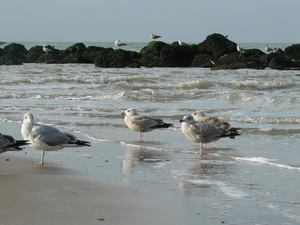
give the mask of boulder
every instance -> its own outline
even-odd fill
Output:
[[[174,62],[172,58],[165,56],[159,58],[153,62],[149,64],[149,67],[176,67],[176,63]]]
[[[189,46],[177,46],[167,45],[163,47],[160,54],[162,58],[170,58],[174,62],[176,67],[190,67],[192,63],[194,57],[196,53],[196,52],[192,50]]]
[[[204,54],[196,54],[193,59],[191,66],[194,67],[207,67],[205,68],[213,67],[215,63],[214,62],[212,56]]]
[[[294,44],[290,46],[289,46],[285,49],[284,54],[289,56],[293,59],[296,60],[300,60],[300,44]]]
[[[14,43],[10,43],[12,44],[6,45],[3,49],[4,51],[15,58],[16,58],[23,63],[26,61],[26,55],[28,54],[28,50],[24,47],[24,45]],[[19,65],[18,63],[17,65]]]
[[[22,60],[21,60],[13,55],[9,54],[7,54],[3,55],[0,59],[0,65],[21,65],[23,64]]]
[[[94,61],[96,67],[111,68],[119,68],[126,67],[129,65],[134,63],[138,63],[138,59],[140,58],[140,54],[136,52],[121,50],[123,49],[119,49],[112,51],[107,54],[99,56],[95,59],[95,63]]]
[[[214,34],[207,36],[205,40],[202,42],[198,44],[198,49],[200,53],[205,54],[212,56],[215,61],[216,61],[222,56],[226,54],[237,52],[236,48],[237,44],[227,39],[227,38],[220,34],[214,33]]]
[[[160,53],[163,47],[164,47],[169,44],[164,43],[166,42],[156,41],[153,41],[149,42],[147,46],[143,47],[140,52],[143,56],[147,55],[160,56]]]
[[[40,56],[41,56],[46,53],[43,50],[43,46],[35,46],[31,48],[30,49],[26,57],[26,62],[29,63],[37,63]]]
[[[86,48],[86,46],[82,43],[77,43],[75,44],[70,46],[64,50],[64,52],[68,52],[73,53],[83,52]]]
[[[106,48],[94,46],[88,46],[84,51],[82,55],[86,63],[94,63],[95,59],[99,56],[102,56],[107,54],[114,50],[113,48]]]

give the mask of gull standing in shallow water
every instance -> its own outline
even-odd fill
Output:
[[[243,130],[240,128],[232,127],[231,124],[225,121],[223,121],[215,117],[213,117],[205,116],[205,113],[203,111],[199,110],[197,110],[191,115],[193,116],[195,121],[203,122],[208,123],[216,127],[226,129],[231,132],[234,133],[238,133],[239,130]],[[214,147],[216,146],[216,142],[214,142]]]
[[[204,144],[209,143],[217,141],[221,138],[225,138],[228,137],[232,139],[236,138],[234,137],[241,134],[235,133],[233,133],[228,130],[221,128],[216,127],[208,123],[195,121],[193,116],[191,115],[187,115],[183,117],[183,119],[178,121],[182,123],[181,129],[185,136],[190,140],[197,143],[200,143],[199,150],[199,155],[201,158],[203,154]]]
[[[152,39],[156,39],[161,38],[161,36],[157,35],[151,33],[150,36]]]
[[[3,134],[0,133],[0,153],[3,153],[7,151],[19,151],[23,149],[22,147],[19,146],[27,145],[29,144],[27,140],[15,140],[12,136]]]
[[[23,122],[21,130],[22,135],[24,139],[29,139],[31,147],[38,150],[42,150],[41,162],[35,162],[32,164],[44,164],[44,157],[45,151],[56,151],[62,149],[66,147],[76,147],[91,146],[90,142],[79,140],[71,133],[63,132],[54,127],[35,123],[33,116],[34,115],[30,113],[26,113],[23,118]]]
[[[128,45],[124,43],[119,40],[116,40],[115,42],[115,46],[120,47],[124,45]]]
[[[164,123],[163,120],[146,116],[139,115],[136,110],[137,109],[129,108],[120,115],[125,115],[124,120],[127,126],[132,130],[140,133],[140,141],[143,141],[143,133],[145,132],[149,132],[155,129],[162,128],[167,128],[171,126],[173,126],[173,124],[168,123]]]

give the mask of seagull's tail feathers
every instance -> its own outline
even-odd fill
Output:
[[[19,151],[23,149],[23,148],[19,146],[28,145],[31,143],[28,143],[28,140],[16,140],[15,143],[8,146],[6,148],[13,151]]]
[[[77,140],[76,141],[72,141],[68,144],[74,144],[78,146],[78,147],[81,146],[87,146],[91,147],[91,143],[87,141]]]
[[[242,130],[242,128],[232,127],[231,128],[227,130],[232,133],[237,133]]]
[[[174,125],[171,123],[163,123],[158,125],[157,124],[157,128],[168,128]]]

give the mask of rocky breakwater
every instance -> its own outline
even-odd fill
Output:
[[[198,44],[180,46],[177,41],[170,44],[159,41],[151,41],[144,47],[139,52],[93,46],[86,47],[83,43],[77,43],[64,50],[59,50],[52,46],[35,46],[28,50],[22,45],[13,43],[5,46],[2,50],[0,47],[0,65],[21,65],[24,63],[93,63],[96,67],[111,68],[118,68],[129,67],[138,68],[142,66],[149,67],[204,67],[214,69],[238,69],[243,68],[260,69],[269,68],[281,70],[300,69],[300,44],[295,44],[290,46],[283,50],[279,49],[270,53],[262,51],[258,49],[245,49],[241,51],[237,51],[237,44],[221,34],[214,34],[207,36],[205,40]]]

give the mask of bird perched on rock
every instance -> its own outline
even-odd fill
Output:
[[[143,133],[145,132],[149,132],[155,129],[163,128],[167,128],[171,126],[173,126],[173,124],[163,122],[163,120],[146,116],[140,115],[137,113],[136,109],[130,108],[129,108],[120,115],[125,115],[124,120],[127,126],[132,130],[140,133],[140,141],[143,141]]]
[[[30,146],[35,149],[42,150],[41,162],[35,162],[32,164],[44,164],[44,157],[45,151],[56,151],[68,147],[81,147],[86,146],[91,147],[90,142],[79,140],[72,133],[62,132],[56,128],[51,126],[39,124],[36,124],[32,113],[26,113],[23,118],[23,122],[22,126],[21,131],[23,138],[30,141]]]
[[[3,153],[7,151],[19,151],[23,149],[24,148],[20,147],[21,146],[30,144],[28,142],[28,140],[15,140],[12,136],[0,133],[0,153]]]
[[[270,52],[278,50],[276,49],[278,48],[272,48],[268,47],[268,45],[265,46],[265,51]]]
[[[128,45],[124,43],[119,40],[116,40],[115,42],[115,46],[120,47],[126,45]]]
[[[191,115],[193,116],[195,121],[203,122],[208,123],[216,127],[226,129],[231,132],[234,133],[238,133],[239,130],[243,130],[240,128],[232,127],[231,124],[225,121],[223,121],[215,117],[213,117],[205,116],[205,113],[203,111],[199,110],[197,110]],[[216,142],[214,142],[214,146],[216,146]]]
[[[246,49],[242,48],[238,45],[237,46],[237,51],[241,53],[243,53],[247,50]]]
[[[151,33],[150,36],[152,39],[156,39],[161,38],[161,36],[157,35]]]
[[[234,137],[241,134],[237,133],[233,133],[226,129],[216,127],[208,123],[195,121],[193,116],[191,115],[187,115],[183,117],[184,118],[178,122],[182,123],[181,129],[185,136],[190,140],[197,143],[200,143],[199,150],[199,156],[202,157],[205,144],[217,141],[221,138],[225,138],[228,137],[232,139],[236,138]]]
[[[181,46],[188,46],[188,44],[182,41],[178,40],[178,44]]]
[[[46,45],[48,46],[43,46],[43,50],[46,54],[47,55],[50,51],[51,53],[54,49],[54,46]]]

